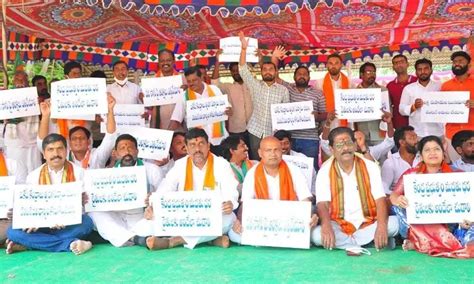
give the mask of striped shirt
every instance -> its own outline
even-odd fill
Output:
[[[282,84],[288,89],[290,98],[290,102],[313,101],[313,110],[318,113],[322,113],[326,112],[326,101],[323,93],[315,88],[310,86],[302,92],[298,90],[295,84],[291,84],[282,80]],[[309,129],[295,130],[291,131],[292,135],[292,138],[300,139],[304,139],[319,140],[319,128],[320,124],[317,120],[315,123],[315,128]]]
[[[239,72],[243,80],[247,85],[251,96],[253,107],[253,111],[247,126],[249,133],[259,138],[260,138],[272,135],[271,104],[288,103],[290,100],[288,90],[282,84],[275,83],[269,86],[264,82],[256,79],[251,73],[246,64],[243,66],[239,66]]]

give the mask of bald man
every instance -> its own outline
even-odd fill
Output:
[[[311,201],[312,196],[309,189],[305,178],[298,168],[285,162],[282,158],[283,152],[281,142],[275,137],[270,136],[262,139],[258,151],[261,160],[259,164],[251,168],[244,179],[242,190],[242,205],[245,209],[245,201],[251,199],[283,200],[290,201]],[[232,228],[229,232],[229,236],[230,240],[236,243],[241,243],[241,239],[242,227],[240,221],[236,220]],[[316,226],[318,219],[317,215],[313,213],[310,225],[312,229]]]

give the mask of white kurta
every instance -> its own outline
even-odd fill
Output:
[[[36,146],[36,138],[39,126],[39,116],[24,117],[23,121],[16,124],[11,123],[5,124],[4,134],[5,154],[11,159],[22,162],[25,166],[28,173],[29,173],[41,165],[41,156],[40,152]]]
[[[360,230],[360,226],[364,223],[365,219],[363,213],[357,182],[355,170],[355,165],[349,174],[345,173],[337,163],[342,177],[344,189],[344,220],[352,223],[357,230],[356,233],[351,236],[344,234],[337,223],[333,222],[333,228],[336,234],[336,247],[340,248],[344,248],[352,246],[361,246],[366,244],[373,240],[376,227],[375,223]],[[316,192],[316,198],[317,202],[331,202],[331,194],[329,173],[332,163],[332,158],[322,165],[318,173],[316,182],[318,185],[318,189]],[[375,163],[364,158],[362,158],[365,163],[369,177],[371,186],[370,191],[374,200],[386,197],[383,189],[381,175],[379,167]],[[391,217],[388,223],[389,237],[393,237],[398,231],[398,222]],[[312,241],[317,245],[321,245],[321,229],[319,225],[312,233]]]
[[[182,95],[177,102],[173,111],[171,118],[173,120],[184,124],[186,117],[186,103],[184,95]],[[212,145],[217,146],[222,142],[222,140],[229,136],[227,129],[224,127],[223,137],[213,138],[212,137],[213,124],[207,124],[202,127],[205,131],[209,137],[209,141]],[[196,93],[196,99],[204,98],[208,98],[209,96],[208,92],[208,88],[211,88],[214,94],[218,96],[222,95],[221,91],[215,86],[211,85],[206,85],[202,94]]]
[[[26,184],[39,184],[39,179],[41,170],[43,166],[42,164],[41,166],[37,168],[33,171],[29,173],[26,179]],[[48,167],[48,170],[52,184],[61,184],[62,182],[62,177],[64,169],[64,168],[57,172],[54,171]],[[73,170],[75,178],[75,181],[82,181],[83,179],[84,174],[84,170],[80,167],[73,165]]]
[[[144,209],[142,208],[118,211],[98,212],[89,212],[88,214],[92,219],[97,230],[101,237],[108,241],[116,247],[120,247],[134,244],[129,240],[136,235],[134,229],[137,224],[143,217]],[[162,180],[161,170],[156,165],[145,162],[144,165],[146,167],[147,183],[150,191],[154,190]]]
[[[292,179],[293,183],[293,187],[299,201],[306,199],[313,197],[307,185],[305,176],[301,173],[300,169],[293,165],[289,163],[287,163]],[[254,165],[249,171],[246,176],[244,180],[242,191],[242,201],[245,209],[245,200],[255,199],[255,172],[258,165]],[[279,174],[275,177],[268,175],[264,167],[264,172],[266,179],[268,187],[269,197],[270,200],[280,200],[280,179]],[[237,233],[232,229],[229,232],[229,237],[233,242],[241,244],[241,235]]]
[[[224,159],[209,153],[214,156],[214,174],[217,188],[214,190],[219,190],[223,201],[231,201],[235,210],[238,206],[238,200],[239,194],[237,190],[238,182],[235,178],[229,163]],[[157,191],[161,193],[177,191],[184,191],[186,174],[187,156],[175,161],[174,166],[167,174],[165,178],[160,185]],[[193,187],[195,191],[203,191],[204,180],[207,164],[201,170],[193,164],[192,170],[193,174]],[[141,236],[149,236],[153,230],[153,221],[143,219],[136,227],[137,234]],[[216,236],[190,237],[183,237],[187,244],[186,247],[193,249],[197,244],[213,240]],[[223,214],[223,228],[222,233],[227,234],[235,219],[235,215],[232,213],[228,215]]]
[[[92,149],[90,155],[88,169],[97,169],[104,168],[108,159],[111,155],[113,149],[115,145],[115,141],[117,137],[117,133],[112,134],[106,133],[99,147]],[[71,162],[80,167],[82,167],[82,160],[77,160],[72,153],[72,160]]]
[[[142,104],[139,98],[139,95],[142,91],[140,87],[137,84],[127,81],[124,86],[120,86],[115,82],[107,86],[107,92],[110,92],[115,99],[117,104]]]

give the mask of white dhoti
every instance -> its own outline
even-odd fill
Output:
[[[374,240],[374,237],[377,226],[377,222],[358,230],[352,235],[348,235],[344,233],[341,229],[340,225],[336,221],[331,221],[331,224],[334,231],[335,237],[335,247],[341,249],[356,247],[360,247],[368,244]],[[399,226],[398,220],[396,216],[389,216],[387,225],[388,235],[389,238],[394,237],[398,234]],[[311,233],[311,240],[314,244],[318,246],[322,246],[321,230],[321,226],[317,226]]]
[[[41,158],[41,154],[36,144],[30,145],[17,147],[12,145],[8,146],[5,146],[5,152],[7,157],[14,160],[19,161],[27,168],[27,172],[29,173],[40,166],[42,163]]]
[[[154,221],[150,220],[142,219],[136,225],[133,230],[135,235],[143,237],[153,236],[155,231],[154,228]],[[220,236],[204,236],[196,237],[182,236],[186,243],[184,246],[187,248],[192,249],[198,244],[206,242],[211,241],[219,237]],[[236,218],[235,214],[232,213],[227,215],[222,214],[222,235],[227,234],[230,230]]]
[[[130,239],[136,235],[134,229],[137,224],[143,217],[144,211],[142,207],[138,209],[135,209],[123,211],[95,212],[88,212],[89,216],[91,217],[98,232],[102,237],[116,247],[123,247]]]

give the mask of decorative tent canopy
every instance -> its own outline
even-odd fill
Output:
[[[133,68],[154,72],[157,67],[157,53],[160,48],[166,47],[176,51],[179,69],[186,67],[186,61],[195,58],[202,64],[212,64],[220,38],[236,35],[241,29],[247,35],[259,39],[260,46],[266,54],[276,45],[284,44],[289,51],[285,64],[325,62],[327,55],[336,51],[342,54],[346,61],[371,56],[417,49],[462,45],[474,27],[474,3],[470,0],[390,0],[350,1],[314,0],[278,1],[258,0],[91,0],[60,1],[34,0],[28,1],[10,0],[7,7],[7,26],[10,36],[9,51],[20,51],[22,59],[50,58],[108,64],[125,57]]]

